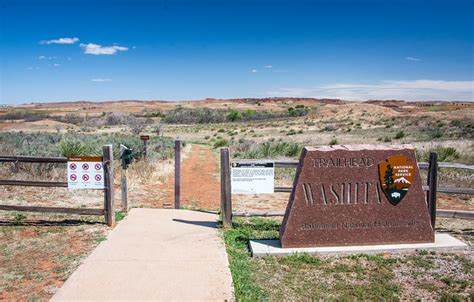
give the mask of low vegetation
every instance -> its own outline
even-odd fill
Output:
[[[295,158],[300,155],[303,146],[299,144],[295,143],[288,142],[280,140],[276,141],[274,140],[270,140],[265,142],[257,143],[253,141],[247,140],[242,140],[242,141],[232,146],[231,150],[234,158],[238,158],[255,159],[271,159],[275,158],[284,157]]]
[[[229,109],[194,108],[179,108],[166,112],[162,120],[164,123],[173,124],[201,124],[222,123],[229,122],[266,120],[269,119],[289,117],[304,116],[310,112],[310,109],[301,105],[294,108],[292,106],[286,111],[252,110],[254,109],[243,110]]]
[[[463,254],[442,254],[423,251],[410,255],[371,255],[361,254],[349,256],[328,256],[320,257],[304,254],[282,257],[274,257],[252,258],[248,249],[249,239],[278,239],[279,221],[267,219],[235,219],[233,229],[223,229],[223,236],[227,248],[237,301],[245,301],[268,300],[273,301],[290,300],[294,301],[315,300],[415,300],[419,299],[452,301],[469,300],[474,298],[472,291],[474,285],[473,278],[473,260]]]
[[[133,149],[134,156],[139,159],[144,151],[144,147],[143,143],[138,136],[125,134],[90,134],[80,133],[73,131],[69,131],[64,133],[36,132],[0,132],[0,154],[10,155],[41,156],[100,156],[102,155],[102,146],[106,144],[112,144],[114,147],[114,157],[119,159],[119,145],[123,144]],[[147,152],[150,157],[156,157],[164,159],[172,157],[174,144],[173,140],[165,137],[152,137],[148,144]]]

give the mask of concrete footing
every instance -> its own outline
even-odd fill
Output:
[[[413,252],[417,250],[429,250],[445,252],[456,251],[463,251],[469,249],[469,245],[459,240],[448,234],[440,233],[435,235],[435,243],[399,244],[377,245],[353,246],[321,247],[299,248],[281,248],[279,240],[250,240],[250,247],[253,257],[272,256],[285,256],[298,253],[317,254],[353,254],[364,253],[368,254],[385,253],[400,253]]]

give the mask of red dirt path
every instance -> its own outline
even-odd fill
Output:
[[[190,155],[181,162],[181,206],[198,209],[218,209],[220,201],[220,185],[218,163],[217,159],[212,150],[207,147],[196,145],[192,145],[192,149]],[[159,186],[159,190],[163,193],[160,199],[160,204],[156,207],[174,207],[174,174],[169,176],[163,184]]]

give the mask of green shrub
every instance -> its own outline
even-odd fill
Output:
[[[395,139],[400,139],[404,137],[405,137],[405,135],[404,131],[400,131],[398,132],[397,132],[394,138]]]
[[[94,155],[101,155],[99,154],[94,154],[93,147],[90,146],[80,141],[74,140],[64,140],[60,142],[59,147],[62,156],[67,157],[81,156]]]
[[[233,110],[229,110],[229,112],[227,114],[227,119],[232,122],[234,122],[242,119],[242,115],[240,111],[231,109]]]
[[[228,146],[229,142],[225,139],[221,138],[218,138],[214,143],[214,148],[218,148]]]
[[[232,150],[235,157],[240,158],[255,159],[285,157],[290,157],[292,158],[298,156],[301,152],[302,146],[296,143],[285,142],[281,141],[276,142],[274,141],[269,141],[261,143],[256,143],[251,141],[245,140],[239,140],[239,144],[231,146]]]
[[[331,145],[337,145],[339,143],[336,137],[334,137],[334,139],[333,137],[329,143],[329,145],[333,146]]]
[[[27,217],[25,214],[21,213],[16,213],[15,216],[15,220],[20,221],[26,219]]]
[[[438,161],[444,161],[448,162],[457,160],[458,158],[459,160],[460,155],[456,149],[452,147],[445,147],[439,146],[435,148],[435,152],[437,152],[438,156]]]

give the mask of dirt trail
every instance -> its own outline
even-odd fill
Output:
[[[192,149],[190,155],[181,162],[181,206],[200,209],[218,209],[220,201],[220,188],[218,162],[216,157],[210,148],[199,145],[192,145]],[[171,174],[164,183],[159,186],[159,189],[162,193],[158,201],[160,203],[154,207],[174,207],[174,174]]]

